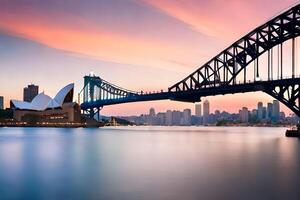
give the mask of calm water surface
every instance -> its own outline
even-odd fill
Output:
[[[82,199],[150,200],[161,199],[179,200],[202,199],[300,199],[300,140],[293,138],[284,137],[285,128],[223,127],[124,127],[120,128],[82,129],[15,128],[0,128],[0,199],[61,199],[65,200]]]

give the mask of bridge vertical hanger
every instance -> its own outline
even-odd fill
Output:
[[[268,80],[270,80],[270,50],[268,50]]]
[[[280,46],[280,73],[281,75],[280,76],[282,80],[283,78],[283,43],[281,43]]]
[[[298,41],[296,36],[295,41],[295,76],[298,77],[298,71],[297,68],[298,70],[297,64],[298,66],[298,58],[297,60],[298,56]]]
[[[259,40],[259,35],[257,31],[256,36],[256,41],[257,39],[256,48],[256,53],[258,56],[259,52],[259,46],[258,42]],[[256,60],[257,64],[256,62],[257,71],[255,72],[257,72],[256,77],[259,78],[259,57],[257,56]]]
[[[258,80],[259,76],[259,66],[258,65],[259,61],[257,57],[254,61],[254,81]]]
[[[216,65],[217,63],[215,59],[214,64],[214,88],[216,85],[216,74],[217,76],[216,71]]]
[[[269,49],[271,50],[268,50],[268,80],[273,80],[273,49]]]
[[[271,51],[270,60],[270,65],[271,69],[270,73],[271,77],[271,80],[273,80],[273,48],[271,48],[270,53]]]
[[[293,37],[292,40],[292,78],[296,77],[295,76],[295,37]]]
[[[224,54],[224,64],[225,62],[224,68],[225,74],[224,72],[225,76],[226,74],[224,82],[227,83],[228,81],[228,72],[229,70],[225,68],[229,67],[227,65],[227,54]]]
[[[233,48],[233,78],[234,76],[233,81],[233,85],[237,84],[236,83],[236,49],[235,51],[236,47],[234,45]]]
[[[256,78],[256,64],[255,59],[253,63],[254,63],[254,71],[253,69],[254,73],[253,75],[254,79],[253,79],[255,82]]]

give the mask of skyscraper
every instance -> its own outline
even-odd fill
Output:
[[[154,108],[150,108],[149,113],[150,114],[146,117],[147,119],[147,124],[150,125],[155,125],[156,124],[155,109]]]
[[[183,112],[177,111],[174,110],[172,113],[172,125],[181,125],[182,113]]]
[[[184,109],[183,114],[183,125],[189,126],[190,124],[191,126],[191,110],[189,109]]]
[[[273,104],[272,103],[268,103],[267,106],[267,112],[266,117],[269,121],[270,120],[272,119],[273,111]]]
[[[32,101],[34,97],[38,95],[39,89],[39,87],[35,85],[31,84],[24,88],[23,93],[23,101],[30,102]]]
[[[156,124],[161,125],[166,125],[166,113],[161,113],[161,112],[157,114],[157,121],[158,123]]]
[[[155,109],[154,108],[150,108],[149,113],[150,116],[153,117],[155,116]]]
[[[172,111],[171,110],[167,110],[166,114],[166,118],[165,125],[170,126],[172,125]]]
[[[202,113],[202,109],[201,104],[196,104],[195,107],[195,114],[197,117],[201,117]]]
[[[278,100],[274,100],[273,103],[272,118],[272,119],[274,122],[278,122],[279,118],[280,108],[279,102]]]
[[[267,108],[265,107],[263,107],[263,119],[267,119]]]
[[[258,102],[257,109],[258,114],[257,112],[257,118],[259,121],[263,119],[263,103],[262,102]]]
[[[243,106],[242,110],[239,111],[239,117],[241,122],[247,123],[249,120],[249,113],[248,108],[244,107]]]
[[[0,96],[0,110],[3,110],[4,108],[4,97],[2,96]]]
[[[210,115],[209,101],[207,100],[205,100],[203,104],[203,124],[205,125],[209,123],[209,113]]]

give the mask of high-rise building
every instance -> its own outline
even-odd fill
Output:
[[[183,125],[189,126],[190,124],[191,126],[191,117],[192,119],[191,114],[191,110],[189,109],[184,109],[183,114]]]
[[[243,106],[242,110],[239,111],[239,117],[241,122],[247,123],[249,120],[249,113],[248,108],[244,107]]]
[[[165,125],[166,123],[166,113],[159,112],[158,114],[157,112],[157,124],[160,125]]]
[[[167,110],[166,115],[165,125],[170,126],[172,125],[172,111],[171,110]]]
[[[267,108],[265,107],[263,107],[263,119],[267,119]]]
[[[250,113],[250,120],[252,121],[256,121],[257,119],[257,109],[253,109]]]
[[[257,112],[257,118],[259,121],[263,119],[263,103],[262,102],[258,102],[257,109],[258,114]]]
[[[280,112],[279,115],[280,120],[284,120],[285,118],[285,113],[284,112]]]
[[[149,113],[150,116],[153,117],[155,116],[155,109],[154,108],[150,108]]]
[[[195,107],[195,114],[197,117],[201,117],[202,115],[202,109],[201,104],[196,104]]]
[[[23,93],[23,101],[30,102],[32,101],[34,97],[38,95],[39,89],[39,87],[33,84],[31,84],[24,88]]]
[[[4,108],[4,97],[2,96],[0,96],[0,110],[3,110]]]
[[[182,112],[178,111],[173,110],[175,111],[172,112],[172,125],[181,125],[181,124],[182,120],[181,122],[182,116]]]
[[[220,110],[215,110],[214,117],[215,115],[215,121],[216,121],[220,120],[221,116],[221,114]]]
[[[209,101],[207,100],[205,100],[203,104],[203,124],[205,125],[209,123],[209,118],[210,114],[209,116],[210,112]]]
[[[273,104],[272,103],[268,103],[267,106],[267,110],[266,117],[269,121],[270,120],[272,119],[273,109]]]
[[[273,103],[272,118],[272,119],[274,122],[278,122],[279,118],[280,108],[279,102],[278,100],[274,100]]]

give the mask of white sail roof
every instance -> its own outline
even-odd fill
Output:
[[[46,110],[49,103],[52,99],[52,98],[47,95],[44,94],[44,92],[39,94],[32,100],[31,105],[31,110],[35,110],[40,111]]]
[[[54,99],[47,95],[43,92],[39,94],[33,99],[31,103],[22,101],[14,100],[11,101],[15,108],[20,109],[29,110],[42,111],[48,109],[57,108],[62,106],[66,97],[70,91],[74,88],[74,83],[70,84],[61,89],[56,95]]]
[[[31,109],[31,104],[28,102],[21,101],[17,100],[11,100],[12,104],[17,108],[18,108],[27,109],[25,110]]]
[[[74,87],[74,83],[73,83],[71,84],[70,84],[61,89],[54,98],[54,100],[59,106],[63,106],[62,105],[67,95]]]

